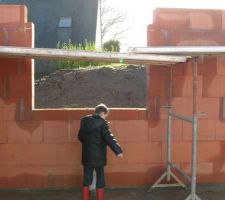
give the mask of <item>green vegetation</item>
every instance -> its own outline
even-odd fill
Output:
[[[104,51],[111,52],[119,52],[120,50],[120,42],[117,40],[110,40],[106,42],[103,44],[103,47]]]
[[[86,67],[95,66],[103,65],[106,63],[98,62],[81,61],[63,60],[59,60],[61,61],[56,61],[57,69],[71,69],[82,68]],[[97,51],[100,49],[97,49],[94,43],[95,42],[89,42],[86,40],[84,44],[85,45],[78,44],[80,45],[72,44],[71,42],[62,44],[58,43],[57,46],[57,48],[73,51]]]

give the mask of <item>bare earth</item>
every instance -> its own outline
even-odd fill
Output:
[[[83,69],[71,70],[59,70],[40,80],[36,81],[35,86],[35,104],[36,108],[56,108],[93,107],[100,103],[105,103],[108,107],[117,108],[119,107],[124,108],[137,108],[146,107],[146,67],[142,66],[119,66],[115,67],[87,68]]]
[[[105,193],[105,199],[108,200],[184,200],[189,194],[189,190],[186,191],[181,189],[169,189],[163,188],[165,189],[156,189],[151,193],[147,193],[145,189],[107,189]],[[53,190],[51,191],[0,191],[0,199],[9,200],[81,200],[81,190]],[[225,186],[202,186],[198,187],[198,191],[199,197],[203,200],[225,200]]]

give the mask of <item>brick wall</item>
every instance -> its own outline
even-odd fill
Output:
[[[0,188],[20,188],[77,187],[82,185],[82,168],[80,164],[81,147],[77,140],[77,134],[79,126],[79,120],[83,115],[91,113],[93,109],[32,110],[33,64],[30,59],[12,59],[0,58],[0,155]],[[127,110],[111,109],[110,114],[111,128],[124,150],[124,159],[118,159],[109,150],[108,155],[109,160],[106,168],[107,184],[111,186],[123,186],[146,185],[155,181],[163,171],[163,164],[165,157],[166,112],[161,108],[156,121],[148,109],[152,110],[157,99],[162,106],[167,103],[166,96],[167,70],[152,67],[148,69],[148,108]],[[224,86],[225,69],[224,58],[205,58],[204,64],[200,66],[198,99],[199,111],[203,111],[208,114],[199,120],[198,182],[223,182],[225,178],[225,171],[223,158],[225,149],[225,135],[223,131],[224,122],[220,121],[220,99],[225,91]],[[163,45],[170,45],[223,44],[223,11],[179,10],[159,9],[154,12],[154,23],[148,27],[148,45],[156,46]],[[6,6],[0,5],[0,45],[25,46],[32,47],[34,38],[34,28],[31,22],[27,22],[27,9],[22,6]],[[173,91],[173,102],[176,112],[187,115],[191,115],[191,67],[192,66],[179,66],[174,70]],[[191,137],[190,126],[178,120],[173,120],[173,160],[186,171],[188,171],[191,157]]]
[[[203,64],[199,64],[198,89],[198,111],[207,113],[199,119],[198,130],[198,162],[197,166],[198,178],[198,182],[211,183],[225,182],[225,172],[224,167],[225,161],[224,157],[225,143],[225,123],[221,118],[221,100],[225,93],[225,72],[225,57],[205,57]],[[219,10],[204,10],[182,9],[167,9],[159,8],[154,11],[154,17],[153,24],[148,25],[148,46],[190,46],[225,45],[225,17],[225,11]],[[192,65],[189,63],[180,65],[174,68],[173,75],[173,94],[172,92],[173,99],[174,111],[180,114],[191,116],[192,97]],[[185,171],[190,172],[191,150],[191,125],[179,120],[173,120],[173,142],[172,155],[173,161],[177,163]],[[163,106],[167,101],[167,94],[165,90],[167,87],[168,71],[164,70],[159,70],[153,66],[149,69],[149,76],[151,77],[150,86],[150,100],[156,96],[160,96],[160,102]],[[156,133],[150,130],[149,133],[154,141],[162,142],[163,154],[165,150],[166,118],[165,111],[161,109]],[[157,130],[160,129],[161,134]],[[151,87],[156,88],[151,90]],[[162,159],[165,160],[165,155]]]

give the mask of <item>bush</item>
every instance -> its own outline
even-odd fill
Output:
[[[110,40],[106,42],[103,44],[103,47],[104,51],[113,52],[119,52],[120,50],[120,42],[117,40]]]
[[[82,61],[66,60],[59,60],[61,61],[56,61],[57,69],[71,69],[83,67],[93,66],[97,66],[103,64],[99,62],[96,62]],[[69,40],[69,43],[60,44],[60,43],[57,44],[57,48],[62,49],[73,51],[96,51],[97,49],[95,46],[94,42],[88,42],[86,39],[84,45],[78,44],[80,45],[72,44]]]

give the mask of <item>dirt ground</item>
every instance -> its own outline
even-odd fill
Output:
[[[107,189],[105,192],[105,200],[183,200],[189,195],[189,190],[184,190],[177,188],[178,189],[172,188],[174,189],[156,189],[151,193],[147,193],[145,189]],[[51,191],[0,191],[0,200],[11,200],[81,200],[81,190],[61,190],[55,191]],[[202,200],[225,200],[225,186],[223,185],[215,186],[202,186],[197,188],[199,196]]]
[[[146,66],[106,66],[108,67],[88,68],[73,70],[60,70],[53,73],[48,76],[36,81],[35,86],[35,108],[67,108],[94,107],[100,103],[105,103],[108,107],[115,108],[142,108],[146,107]]]

